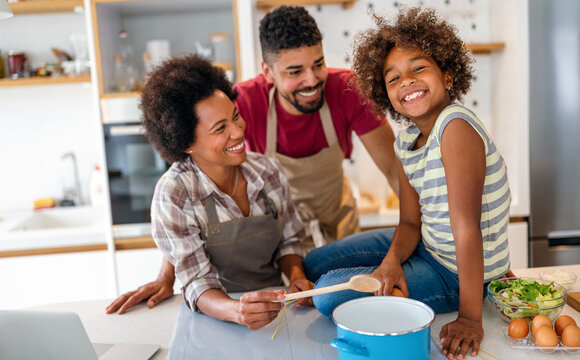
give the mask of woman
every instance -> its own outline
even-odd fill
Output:
[[[276,162],[259,154],[245,152],[244,138],[245,123],[232,102],[234,95],[223,71],[197,55],[171,59],[151,74],[142,94],[141,106],[147,138],[171,166],[158,182],[152,203],[152,234],[159,248],[175,267],[175,276],[181,281],[184,298],[191,309],[202,312],[217,319],[239,323],[251,329],[258,329],[272,321],[284,305],[275,301],[283,298],[283,291],[252,291],[281,284],[280,270],[289,278],[291,292],[311,289],[314,285],[306,279],[303,268],[300,241],[305,232],[291,200],[289,186]],[[244,292],[239,301],[228,297],[227,292]]]

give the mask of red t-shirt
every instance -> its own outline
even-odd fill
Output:
[[[352,131],[360,136],[376,128],[387,120],[383,117],[379,116],[373,112],[370,104],[364,104],[363,99],[349,82],[354,74],[350,70],[329,68],[327,81],[324,90],[324,96],[329,108],[339,143],[347,159],[351,156],[352,148]],[[287,113],[276,99],[276,107],[278,119],[277,152],[290,157],[297,158],[313,155],[328,146],[318,112],[296,116]],[[268,104],[268,95],[273,84],[268,83],[264,75],[261,74],[255,78],[235,84],[234,89],[239,94],[234,103],[246,124],[245,134],[247,147],[252,151],[265,153]]]

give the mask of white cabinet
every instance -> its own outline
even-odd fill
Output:
[[[156,279],[160,270],[163,258],[162,252],[155,248],[155,249],[124,250],[116,251],[115,255],[117,266],[118,281],[120,294],[134,290],[138,287]],[[180,284],[176,281],[174,288],[174,293],[180,292]]]
[[[110,298],[114,295],[110,291],[110,276],[108,263],[109,259],[105,251],[92,251],[63,254],[0,258],[0,283],[2,287],[0,302],[0,309],[16,309],[51,303]]]
[[[511,269],[521,269],[529,267],[528,254],[528,222],[514,222],[509,224],[508,229],[508,234]]]

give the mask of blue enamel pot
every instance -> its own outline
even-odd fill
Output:
[[[430,351],[430,327],[435,317],[434,311],[428,306],[418,301],[406,298],[389,296],[371,296],[348,301],[338,306],[334,311],[332,316],[337,328],[337,337],[331,341],[330,345],[339,351],[339,360],[362,359],[397,359],[428,360]]]

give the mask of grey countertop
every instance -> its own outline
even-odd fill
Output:
[[[336,351],[330,348],[327,343],[335,334],[333,324],[325,318],[321,317],[315,309],[292,309],[284,329],[283,325],[274,340],[270,340],[273,329],[267,328],[254,332],[238,325],[220,322],[201,314],[186,314],[191,317],[200,318],[199,322],[186,325],[192,327],[214,346],[227,353],[231,353],[234,358],[239,354],[245,354],[246,358],[270,358],[265,351],[273,351],[277,358],[284,346],[300,347],[311,348],[315,346],[320,359],[332,359]],[[164,302],[153,309],[149,309],[143,304],[138,305],[135,309],[121,316],[104,314],[104,308],[111,300],[101,300],[47,305],[33,308],[33,310],[64,311],[72,311],[79,314],[92,342],[107,343],[123,342],[130,343],[142,343],[159,344],[161,348],[153,359],[166,359],[176,324],[183,327],[177,322],[178,314],[183,302],[181,295],[176,295],[171,299]],[[536,350],[524,352],[511,348],[502,329],[508,324],[498,316],[489,301],[485,300],[484,304],[483,323],[485,334],[481,349],[498,359],[577,359],[578,355],[560,351],[548,354]],[[439,331],[444,324],[456,318],[457,312],[438,314],[431,328],[432,346],[437,343]],[[519,276],[537,277],[543,268],[513,270]],[[241,350],[219,341],[225,336],[237,339],[242,344],[247,344]],[[571,316],[580,324],[580,314],[566,304],[562,313]],[[580,277],[580,265],[570,265],[556,268],[574,272]],[[483,359],[493,358],[482,352]],[[268,347],[260,347],[258,343],[270,344]],[[283,346],[274,341],[286,341]],[[578,281],[574,289],[579,290]],[[250,356],[243,351],[251,351]]]

